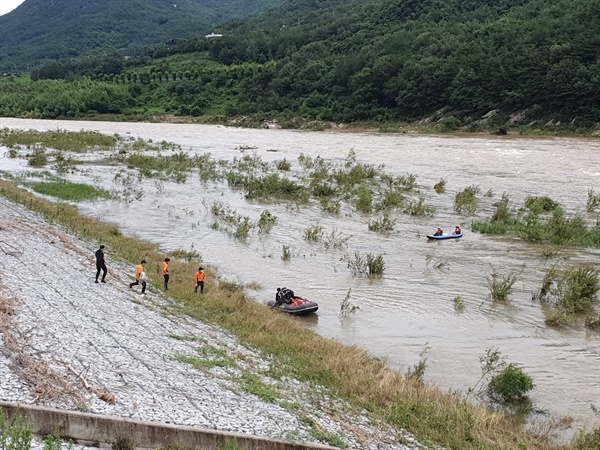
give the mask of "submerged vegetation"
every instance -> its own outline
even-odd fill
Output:
[[[597,320],[594,316],[593,306],[596,301],[600,287],[599,271],[593,267],[583,266],[572,266],[562,267],[554,266],[547,271],[538,291],[533,295],[533,299],[551,304],[556,307],[556,312],[546,319],[547,325],[556,326],[572,322],[576,319],[576,315],[582,313],[587,314],[586,325],[591,328],[597,327]]]
[[[571,217],[566,216],[564,208],[557,202],[547,196],[535,197],[527,197],[522,208],[516,211],[512,211],[508,194],[504,193],[501,200],[495,203],[495,210],[490,220],[473,222],[472,229],[485,234],[515,234],[527,241],[560,245],[568,244],[586,247],[600,247],[600,225],[597,221],[593,226],[586,225],[586,221],[582,215],[577,214]],[[594,198],[593,189],[588,192],[588,209]]]

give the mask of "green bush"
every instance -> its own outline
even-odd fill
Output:
[[[446,185],[447,182],[445,178],[441,178],[434,186],[434,189],[437,194],[441,194],[445,193],[445,189]]]
[[[35,146],[32,153],[27,155],[28,164],[33,167],[37,168],[44,167],[48,162],[48,157],[45,147]]]
[[[357,193],[358,198],[355,205],[357,210],[362,212],[367,213],[371,212],[373,205],[373,192],[369,187],[365,186],[361,186]]]
[[[495,210],[493,216],[492,214],[491,222],[505,222],[511,219],[512,215],[509,209],[509,197],[507,193],[503,193],[501,200],[495,203],[494,202]]]
[[[273,226],[277,223],[278,220],[276,216],[271,213],[267,210],[264,210],[261,215],[257,224],[259,229],[261,233],[268,234]]]
[[[500,372],[492,377],[488,385],[488,392],[491,398],[499,401],[508,402],[513,402],[523,397],[535,387],[532,379],[528,374],[524,373],[522,369],[511,363]]]
[[[531,211],[538,214],[545,212],[550,212],[556,209],[560,204],[547,196],[528,196],[525,201],[525,207]]]
[[[517,279],[516,275],[512,274],[499,275],[494,271],[491,276],[486,278],[490,294],[490,299],[493,301],[505,301],[512,292],[513,286]]]
[[[476,196],[480,191],[480,187],[473,185],[465,188],[457,193],[455,197],[454,206],[454,210],[458,213],[466,212],[469,213],[473,213],[477,210],[479,202],[478,198]]]
[[[570,266],[563,269],[555,267],[548,270],[543,279],[538,291],[532,298],[542,301],[553,303],[559,307],[564,313],[569,314],[590,311],[595,301],[600,290],[599,271],[593,267],[583,266]]]

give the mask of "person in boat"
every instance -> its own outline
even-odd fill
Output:
[[[275,302],[274,306],[278,306],[284,304],[291,304],[294,297],[294,292],[290,289],[284,287],[282,288],[277,288],[277,290]]]
[[[438,227],[436,232],[432,235],[437,236],[442,236],[443,234],[443,229],[442,231],[441,227]]]
[[[454,233],[455,235],[462,234],[462,231],[459,225],[458,224],[455,228]]]

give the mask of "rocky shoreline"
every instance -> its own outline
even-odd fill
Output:
[[[107,248],[108,284],[94,284],[95,267],[93,256],[97,244],[82,241],[58,227],[46,223],[39,215],[0,197],[0,327],[3,337],[0,359],[0,400],[40,405],[143,420],[202,427],[298,441],[328,443],[318,439],[309,423],[313,423],[351,448],[372,449],[407,449],[419,446],[409,434],[377,425],[342,401],[331,397],[322,389],[291,378],[273,379],[266,374],[271,363],[269,357],[241,343],[236,337],[217,327],[177,314],[170,299],[157,287],[150,286],[149,295],[143,297],[128,288],[133,268],[111,259]],[[278,392],[278,400],[269,402],[244,390],[242,379],[250,375]],[[236,361],[233,365],[209,364],[194,367],[190,360],[215,361],[224,354]]]

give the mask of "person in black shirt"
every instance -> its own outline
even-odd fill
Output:
[[[105,279],[107,273],[107,269],[104,256],[104,251],[105,247],[104,245],[100,245],[99,249],[95,252],[97,273],[96,274],[95,283],[99,283],[98,279],[101,271],[103,271],[103,274],[101,280],[102,283],[106,283]]]

